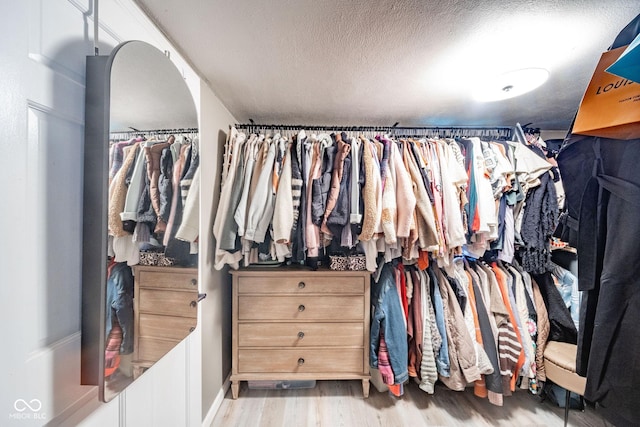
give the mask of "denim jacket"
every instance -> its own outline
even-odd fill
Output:
[[[378,349],[380,341],[380,332],[383,331],[388,350],[391,367],[394,372],[394,384],[401,384],[409,379],[408,370],[408,354],[407,333],[402,306],[398,296],[392,264],[388,263],[383,266],[378,282],[372,280],[371,299],[373,306],[372,323],[370,333],[370,367],[378,368]]]
[[[579,329],[579,314],[581,297],[578,285],[578,279],[569,271],[558,265],[553,265],[552,275],[557,279],[557,286],[560,293],[565,304],[569,309],[571,314],[571,317],[577,329]]]
[[[134,279],[131,269],[126,262],[121,263],[116,263],[111,269],[107,282],[106,321],[106,332],[105,337],[108,337],[112,327],[112,318],[116,317],[123,333],[122,343],[120,349],[120,354],[128,354],[133,352],[133,337],[134,325],[133,314]]]

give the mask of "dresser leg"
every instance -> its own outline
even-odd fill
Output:
[[[363,395],[364,398],[368,398],[369,397],[370,381],[369,379],[362,379],[362,383]]]
[[[144,368],[143,368],[139,366],[134,366],[133,369],[133,376],[134,380],[138,378],[144,371]]]
[[[232,397],[234,400],[238,398],[239,392],[239,381],[232,381],[231,385]]]

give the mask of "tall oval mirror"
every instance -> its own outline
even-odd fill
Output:
[[[119,45],[109,57],[87,57],[87,95],[86,102],[84,220],[82,384],[98,384],[102,401],[109,401],[185,338],[196,327],[198,302],[204,296],[198,293],[197,251],[199,195],[199,168],[197,114],[191,94],[182,76],[168,57],[154,47],[143,42],[133,41]]]

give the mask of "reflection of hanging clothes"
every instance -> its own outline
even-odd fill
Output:
[[[200,184],[200,168],[196,168],[192,178],[189,183],[190,189],[184,204],[183,217],[175,237],[180,240],[191,242],[195,242],[199,235],[199,218]]]
[[[166,227],[166,224],[161,215],[161,202],[159,182],[161,171],[161,158],[164,148],[169,147],[175,138],[171,135],[166,143],[158,143],[150,147],[145,147],[145,153],[147,157],[147,173],[149,181],[149,193],[153,209],[156,216],[156,224],[154,232],[159,233],[163,233]]]
[[[129,140],[117,142],[112,145],[111,150],[109,177],[110,183],[122,166],[124,161],[125,155],[125,148],[138,142],[142,139],[140,138],[133,138]]]
[[[137,214],[139,201],[143,190],[145,186],[144,176],[146,175],[146,169],[145,162],[146,156],[144,148],[157,142],[148,140],[140,143],[141,150],[137,154],[127,190],[127,193],[124,206],[120,215],[123,222],[124,221],[137,221]]]
[[[117,263],[113,262],[108,268],[106,311],[106,332],[105,336],[109,336],[115,319],[122,329],[122,342],[120,348],[120,354],[130,354],[133,350],[133,304],[134,282],[133,275],[130,267],[125,263]]]
[[[172,200],[174,196],[174,189],[172,185],[172,177],[174,173],[175,163],[170,145],[162,150],[160,158],[160,173],[158,179],[158,184],[159,206],[158,217],[166,227],[169,220],[171,208],[172,208]]]
[[[187,145],[183,145],[179,147],[180,152],[178,158],[174,163],[171,179],[172,192],[171,190],[172,197],[169,203],[169,215],[167,221],[167,226],[162,245],[167,246],[169,241],[175,234],[174,224],[180,224],[182,213],[183,200],[181,196],[180,185],[180,180],[183,173],[183,169],[188,155],[187,153],[190,147]]]
[[[105,350],[105,369],[104,373],[105,377],[109,377],[119,368],[120,362],[120,349],[122,342],[122,330],[116,318],[114,318],[111,330],[107,336]]]
[[[188,154],[189,146],[184,144],[180,149],[179,159],[174,163],[173,180],[173,196],[171,202],[170,214],[165,233],[163,244],[166,246],[165,251],[166,256],[185,263],[189,261],[190,248],[190,244],[182,240],[176,239],[176,233],[183,218],[183,204],[180,192],[180,186],[181,178],[184,174],[184,168]]]
[[[127,188],[128,180],[130,176],[131,169],[133,169],[135,160],[138,152],[138,146],[135,142],[133,145],[127,147],[127,152],[122,163],[120,168],[113,177],[109,190],[108,211],[108,224],[109,234],[114,236],[121,237],[131,234],[133,230],[130,222],[123,222],[120,214],[123,210],[126,202]]]

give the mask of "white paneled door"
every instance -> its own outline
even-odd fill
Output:
[[[199,370],[199,338],[192,337],[168,355],[167,360],[152,369],[119,398],[106,405],[98,404],[96,387],[80,385],[80,338],[82,194],[83,169],[85,56],[93,54],[93,13],[91,0],[0,0],[0,165],[1,189],[0,204],[0,309],[3,343],[0,355],[0,426],[26,426],[50,424],[121,425],[169,425],[200,425],[200,407],[190,401],[200,399],[200,383],[193,380],[192,360]],[[101,53],[105,54],[120,41],[145,38],[152,43],[163,38],[130,0],[102,0],[100,6],[105,11],[101,34]],[[193,339],[197,350],[189,351]]]

